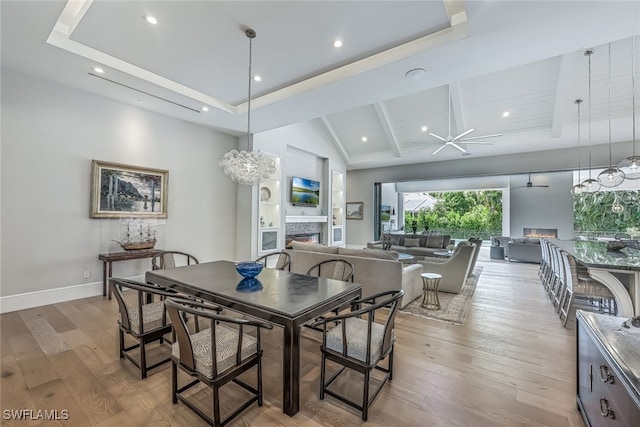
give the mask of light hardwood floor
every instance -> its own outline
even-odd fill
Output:
[[[393,381],[387,384],[371,409],[368,426],[583,426],[575,401],[575,320],[571,320],[567,329],[562,327],[537,278],[537,265],[479,260],[478,264],[484,267],[464,325],[456,325],[399,314],[396,323],[395,371]],[[140,380],[137,370],[129,361],[118,359],[117,326],[117,303],[98,296],[1,315],[1,409],[69,410],[69,420],[57,422],[1,420],[6,425],[121,426],[196,426],[205,424],[182,404],[172,405],[170,398],[170,370],[168,364],[152,371],[146,380]],[[275,328],[266,334],[264,364],[265,403],[263,407],[252,406],[230,425],[317,426],[349,426],[362,424],[359,413],[331,397],[319,401],[319,340],[316,331],[305,331],[302,353],[301,411],[291,419],[281,413],[281,364],[282,330]],[[353,375],[354,380],[339,385],[350,392],[359,393],[360,379]],[[234,402],[236,390],[232,388],[223,395],[225,409]],[[158,357],[169,348],[158,347],[150,352]],[[200,399],[203,405],[207,404],[206,395]]]

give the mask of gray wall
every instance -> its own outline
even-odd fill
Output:
[[[98,261],[105,220],[89,219],[91,159],[165,169],[169,170],[168,215],[164,232],[166,248],[186,251],[194,254],[202,261],[217,259],[233,259],[235,252],[236,185],[231,182],[217,165],[217,161],[227,151],[237,146],[237,138],[206,128],[156,114],[41,79],[2,69],[2,140],[1,177],[2,199],[2,247],[0,297],[70,287],[96,289],[101,282],[102,263]],[[114,263],[114,275],[128,277],[143,274],[150,266],[148,260]],[[83,279],[83,271],[91,271],[91,279]]]

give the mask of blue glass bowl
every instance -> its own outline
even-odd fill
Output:
[[[255,292],[263,289],[263,285],[258,279],[254,278],[244,278],[237,284],[236,289],[239,292],[247,293],[250,292]]]
[[[263,268],[263,264],[255,262],[240,262],[235,264],[236,269],[240,275],[246,278],[253,278],[259,274]]]

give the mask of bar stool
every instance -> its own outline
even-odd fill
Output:
[[[423,299],[421,305],[421,307],[429,309],[442,309],[439,301],[438,290],[440,280],[442,277],[442,275],[434,273],[430,273],[422,273],[421,275],[423,282]]]

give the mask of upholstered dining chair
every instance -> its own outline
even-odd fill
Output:
[[[316,328],[321,327],[323,333],[321,349],[321,372],[320,399],[323,401],[326,393],[361,411],[362,420],[367,421],[370,407],[386,382],[392,380],[393,374],[393,354],[395,338],[394,325],[396,315],[401,303],[404,291],[400,289],[382,292],[367,298],[350,302],[355,310],[345,314],[319,319],[310,326]],[[328,388],[347,368],[364,374],[363,394],[361,402],[356,402],[341,395]],[[386,374],[371,396],[369,391],[371,374],[374,368]],[[326,369],[327,359],[343,366],[330,378],[326,381]],[[378,311],[384,311],[383,322],[376,322],[375,318]],[[380,362],[388,357],[387,367],[379,366]],[[328,329],[327,324],[337,324],[338,325]]]
[[[155,255],[151,260],[153,270],[173,268],[184,265],[190,265],[199,263],[198,259],[194,256],[184,252],[176,251],[164,251]]]
[[[147,366],[146,353],[146,344],[157,340],[161,345],[164,341],[164,336],[172,332],[172,326],[166,315],[163,299],[169,296],[181,295],[173,290],[153,285],[125,279],[111,278],[110,283],[111,291],[119,306],[120,317],[118,321],[119,339],[119,355],[121,359],[125,357],[140,369],[141,378],[145,379],[149,370],[164,364],[170,360],[168,356],[152,365]],[[125,334],[135,339],[137,343],[125,348]],[[136,290],[136,298],[126,297],[123,293],[124,289]],[[129,352],[139,347],[139,360],[133,357]],[[154,302],[152,296],[157,296],[161,299]]]
[[[250,320],[227,317],[218,314],[223,308],[208,303],[170,298],[164,301],[175,331],[176,339],[172,346],[171,360],[172,389],[171,394],[173,403],[181,402],[212,426],[222,426],[226,424],[256,401],[259,407],[263,404],[261,329],[273,329],[270,324]],[[232,381],[250,393],[251,397],[223,419],[220,409],[220,388]],[[212,409],[213,417],[209,416],[194,403],[196,395],[184,393],[201,382],[212,389]],[[207,329],[191,334],[184,320],[185,314],[192,314],[210,322]],[[256,388],[237,377],[254,367],[258,370]],[[195,379],[178,388],[178,368]]]
[[[352,263],[346,260],[335,258],[337,259],[330,259],[322,261],[312,266],[307,270],[306,274],[309,275],[334,279],[344,281],[349,281],[353,282],[354,267]]]
[[[279,270],[285,270],[290,271],[290,267],[291,259],[290,255],[286,252],[274,252],[261,256],[254,261],[263,264],[267,268],[273,268]]]
[[[559,317],[563,322],[563,326],[566,326],[571,308],[576,298],[598,301],[598,310],[602,312],[602,300],[606,301],[606,306],[608,313],[615,316],[617,313],[617,309],[614,296],[610,289],[600,282],[592,278],[579,276],[576,261],[573,255],[565,251],[561,251],[560,254],[564,267],[567,271],[566,280],[566,285],[560,303]]]

